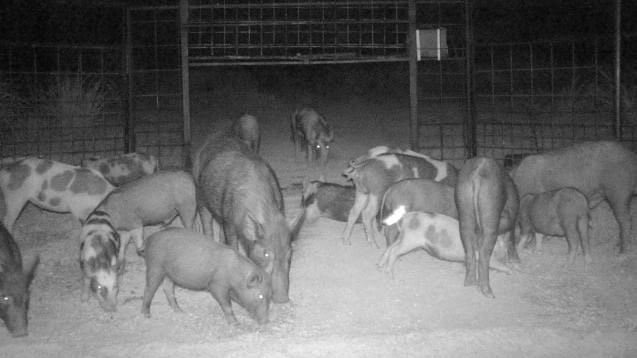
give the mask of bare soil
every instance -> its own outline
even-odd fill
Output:
[[[345,223],[322,219],[303,228],[295,244],[290,277],[290,304],[272,306],[270,323],[259,327],[238,305],[234,305],[240,326],[228,326],[217,303],[209,294],[178,289],[176,295],[185,314],[172,313],[160,289],[154,298],[149,320],[140,314],[145,272],[144,261],[129,247],[127,268],[120,290],[118,311],[112,314],[103,313],[94,299],[84,304],[80,299],[78,224],[69,215],[43,212],[29,204],[19,219],[15,236],[25,256],[40,255],[41,260],[32,289],[28,338],[14,339],[4,330],[0,330],[0,357],[261,357],[462,357],[637,357],[637,255],[616,256],[613,252],[618,235],[616,223],[606,203],[593,210],[592,251],[594,262],[585,268],[581,255],[573,267],[566,267],[566,241],[560,238],[546,240],[542,253],[529,249],[521,252],[522,267],[511,275],[493,272],[490,280],[496,299],[486,299],[474,287],[463,287],[464,265],[436,260],[420,250],[406,255],[397,264],[393,276],[377,271],[376,264],[384,250],[367,245],[360,225],[355,226],[351,246],[344,246],[340,239]],[[387,95],[373,95],[300,89],[275,93],[257,88],[250,76],[220,75],[204,77],[193,99],[193,138],[195,147],[208,132],[223,128],[245,111],[258,116],[263,128],[262,155],[273,167],[281,182],[290,219],[299,212],[301,179],[305,176],[316,178],[320,171],[309,167],[294,152],[289,137],[289,117],[298,103],[312,103],[335,127],[336,139],[326,174],[329,181],[345,183],[340,174],[348,161],[376,144],[408,145],[408,99],[401,91]],[[226,90],[206,90],[206,82],[225,84]]]

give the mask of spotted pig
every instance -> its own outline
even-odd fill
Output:
[[[432,256],[442,260],[457,262],[465,262],[465,255],[459,229],[459,222],[454,218],[441,214],[418,212],[405,212],[405,207],[401,205],[402,217],[388,222],[389,226],[397,221],[399,229],[399,237],[384,253],[378,265],[381,270],[392,272],[396,259],[401,256],[418,248],[422,248]],[[505,240],[499,237],[490,260],[489,267],[493,269],[507,273],[511,273],[510,269],[502,262],[506,256]]]
[[[0,216],[4,225],[11,231],[15,222],[26,203],[30,202],[41,208],[55,212],[64,213],[69,212],[80,221],[84,221],[89,214],[114,188],[100,173],[92,169],[79,167],[47,159],[31,157],[10,164],[0,169]]]
[[[96,210],[91,214],[82,228],[81,235],[82,241],[80,247],[80,265],[83,276],[83,283],[81,295],[81,301],[87,301],[92,293],[105,311],[112,312],[116,310],[118,289],[118,273],[120,266],[118,255],[120,248],[120,236],[111,224],[111,217],[103,211]]]
[[[151,174],[157,171],[158,167],[158,162],[156,157],[142,153],[128,153],[106,158],[91,157],[82,161],[81,166],[99,171],[110,183],[116,186],[120,186],[124,184],[135,180],[145,175]]]

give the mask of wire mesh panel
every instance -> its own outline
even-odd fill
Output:
[[[179,28],[179,12],[176,6],[159,7],[129,8],[127,16],[127,62],[129,78],[129,96],[131,116],[131,126],[134,130],[134,141],[132,145],[137,150],[158,156],[161,167],[181,167],[183,163],[183,123],[181,99],[182,93],[180,71]]]
[[[613,101],[614,87],[614,77],[612,68],[613,42],[607,38],[576,40],[572,39],[534,42],[481,45],[476,48],[476,75],[477,137],[479,154],[503,160],[505,165],[512,165],[526,154],[562,147],[580,141],[614,138]],[[626,109],[626,139],[631,132],[634,121]],[[623,96],[631,96],[629,90]]]
[[[0,46],[0,157],[14,157],[36,155],[76,164],[88,155],[104,155],[122,151],[124,147],[124,130],[126,119],[126,110],[123,95],[126,87],[122,70],[124,61],[120,47],[25,44],[2,42]]]
[[[210,0],[192,0],[190,4],[189,25],[189,50],[191,63],[197,65],[287,63],[331,63],[406,60],[405,43],[408,29],[407,0],[363,1],[321,1],[299,0],[295,1],[275,0],[246,1]]]

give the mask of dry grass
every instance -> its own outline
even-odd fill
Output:
[[[116,93],[114,86],[110,83],[98,77],[92,76],[85,77],[73,76],[58,77],[47,89],[39,92],[36,96],[39,106],[40,111],[46,116],[50,116],[51,120],[56,124],[51,127],[94,127],[98,121],[100,116]]]

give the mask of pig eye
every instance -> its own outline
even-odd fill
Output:
[[[260,294],[256,297],[260,300],[263,300],[264,299],[264,295],[262,294]]]
[[[320,143],[319,145],[318,143],[316,146],[316,149],[320,149],[321,147]]]
[[[13,299],[9,296],[3,295],[5,296],[0,296],[0,305],[9,305]]]

